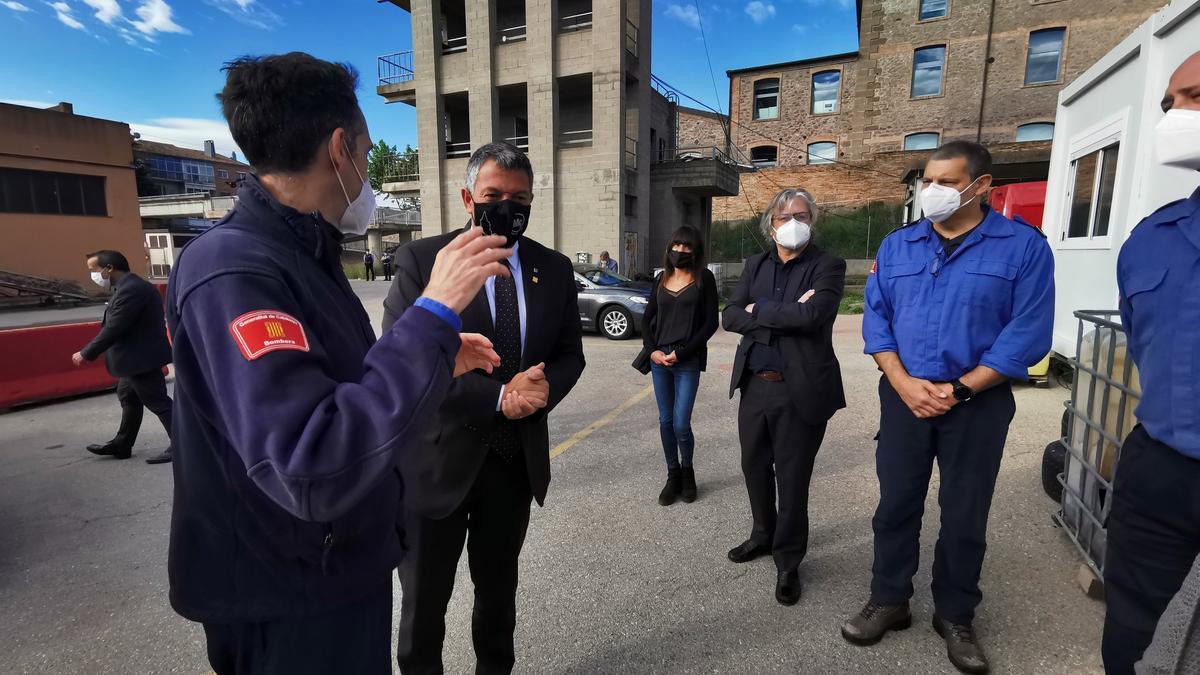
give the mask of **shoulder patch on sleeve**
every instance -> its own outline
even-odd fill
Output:
[[[272,310],[256,310],[239,316],[230,323],[230,331],[237,345],[245,358],[251,362],[268,353],[279,350],[309,351],[309,343],[303,326],[298,320],[288,314]]]
[[[877,273],[878,268],[878,264],[877,259],[872,262],[872,265],[869,271],[869,274],[873,275]]]

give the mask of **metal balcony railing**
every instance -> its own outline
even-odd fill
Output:
[[[448,38],[444,40],[442,45],[443,49],[443,54],[448,54],[467,51],[467,38],[464,34],[464,36]]]
[[[559,21],[559,28],[560,32],[570,32],[591,29],[593,20],[593,13],[590,11],[561,17]]]
[[[377,66],[378,82],[379,86],[393,85],[413,80],[415,76],[413,61],[413,50],[408,50],[378,57]]]
[[[470,156],[471,152],[471,144],[469,140],[464,142],[446,142],[445,146],[446,150],[445,158],[465,158]]]
[[[523,25],[504,28],[500,28],[497,32],[499,38],[499,42],[503,44],[526,40],[527,26]]]
[[[593,133],[592,129],[586,129],[582,130],[577,130],[561,131],[559,135],[559,143],[560,147],[586,146],[591,144]]]
[[[696,146],[683,146],[672,148],[654,149],[653,158],[655,162],[660,162],[680,160],[714,160],[732,164],[735,161],[718,146],[711,146],[700,145]]]
[[[516,136],[504,138],[505,141],[515,146],[519,149],[527,152],[529,147],[529,138],[527,134],[522,136]]]
[[[410,155],[397,155],[387,158],[383,163],[383,182],[387,183],[400,182],[411,182],[420,180],[418,154],[414,152]]]

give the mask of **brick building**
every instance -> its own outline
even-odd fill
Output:
[[[132,142],[138,176],[139,196],[144,197],[183,194],[206,194],[210,196],[225,196],[236,195],[236,181],[251,171],[251,167],[233,157],[229,157],[216,153],[214,141],[205,141],[203,151],[145,140],[139,137]]]
[[[706,227],[713,195],[737,193],[736,173],[727,163],[676,157],[674,104],[651,88],[651,0],[390,0],[412,15],[413,50],[380,57],[377,93],[387,101],[414,105],[418,117],[419,173],[385,178],[383,190],[397,197],[421,197],[422,235],[429,236],[461,228],[467,219],[461,197],[468,158],[475,149],[494,140],[506,140],[528,153],[535,172],[534,199],[528,235],[572,258],[594,261],[601,250],[609,250],[625,272],[649,271],[661,256],[658,245],[676,224],[687,219]],[[714,159],[714,153],[696,159]]]
[[[821,200],[851,207],[871,201],[906,201],[910,218],[917,211],[913,187],[930,150],[949,140],[978,140],[994,150],[998,183],[1046,178],[1058,92],[1163,4],[1162,0],[862,0],[857,3],[860,49],[855,53],[729,70],[732,155],[762,171],[744,175],[742,185],[750,199],[717,200],[716,219],[749,217],[779,185],[804,184]],[[684,112],[680,127],[718,127],[721,120]],[[833,165],[834,160],[868,169]]]

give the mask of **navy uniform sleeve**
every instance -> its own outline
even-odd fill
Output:
[[[981,356],[980,363],[1012,379],[1023,380],[1028,379],[1028,368],[1036,364],[1048,354],[1051,349],[1054,312],[1054,265],[1050,247],[1044,236],[1029,237],[1025,254],[1014,286],[1012,316],[991,347]]]
[[[433,416],[450,386],[460,338],[446,321],[422,308],[410,308],[368,352],[359,381],[339,381],[331,375],[325,348],[307,326],[299,304],[281,281],[265,273],[235,272],[207,279],[187,291],[180,301],[175,348],[180,370],[177,386],[183,387],[239,456],[250,479],[279,506],[302,520],[330,521],[345,513],[390,472],[421,422]],[[290,316],[304,329],[304,350],[297,346],[258,353],[246,350],[233,330],[234,320],[262,309]]]
[[[864,314],[862,324],[862,332],[865,344],[864,354],[872,354],[891,352],[898,352],[898,345],[892,329],[893,311],[891,300],[882,279],[884,267],[879,263],[883,261],[886,266],[886,252],[889,242],[886,238],[877,253],[876,259],[867,278],[864,294]]]

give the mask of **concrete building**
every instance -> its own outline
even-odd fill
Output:
[[[76,115],[70,103],[62,103],[48,110],[0,103],[0,270],[46,278],[75,282],[85,290],[98,292],[86,269],[84,254],[100,249],[116,249],[127,255],[133,271],[141,275],[147,272],[128,124]]]
[[[460,194],[469,156],[474,149],[493,140],[506,140],[527,151],[535,171],[534,200],[529,235],[581,262],[594,261],[601,250],[609,250],[625,271],[649,271],[661,255],[655,242],[663,240],[687,208],[706,209],[712,194],[736,194],[736,176],[727,164],[713,159],[715,153],[666,171],[658,181],[652,179],[659,165],[676,162],[670,102],[659,101],[651,83],[651,0],[390,0],[393,4],[412,13],[413,50],[380,57],[377,93],[387,100],[416,106],[418,118],[419,172],[384,184],[384,190],[398,196],[420,196],[424,236],[458,229],[467,221]],[[689,217],[702,225],[710,219],[699,211]],[[664,115],[656,122],[652,116],[656,106]],[[651,212],[664,199],[665,212]],[[652,161],[655,145],[661,161]],[[699,169],[706,162],[722,166]]]
[[[139,197],[187,194],[206,194],[212,196],[235,195],[237,190],[237,180],[251,171],[251,166],[237,160],[235,156],[230,157],[217,154],[213,140],[205,141],[203,151],[150,141],[136,137],[133,144],[137,166]]]
[[[743,187],[758,209],[779,184],[804,184],[821,199],[853,207],[872,201],[906,201],[910,217],[918,211],[913,188],[930,150],[949,140],[977,140],[989,146],[996,158],[998,183],[1046,179],[1058,92],[1163,4],[1165,0],[997,0],[990,2],[959,0],[861,0],[857,3],[859,46],[858,52],[729,70],[732,154],[762,169],[764,175],[745,176]],[[721,201],[716,211],[740,218],[752,215],[745,199]],[[685,111],[683,126],[711,129],[719,123]]]

